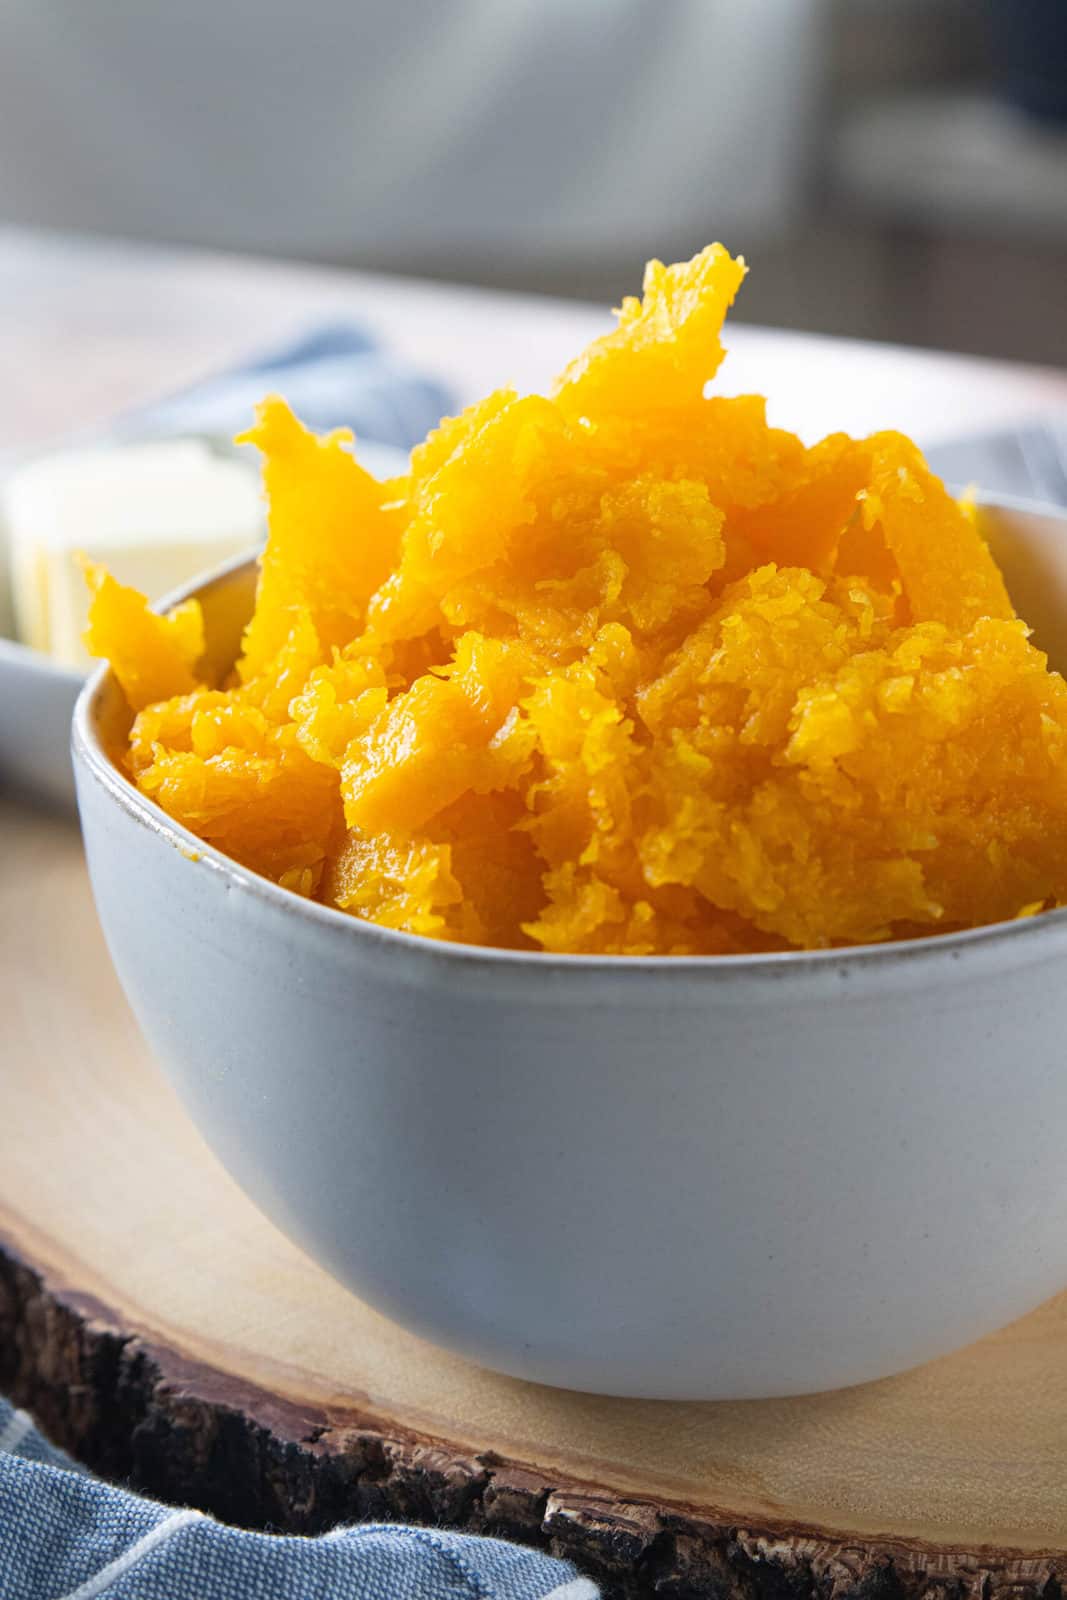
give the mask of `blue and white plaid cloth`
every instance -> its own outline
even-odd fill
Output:
[[[0,1399],[0,1600],[597,1600],[598,1588],[567,1563],[508,1543],[429,1528],[376,1525],[342,1527],[315,1539],[230,1529],[195,1511],[164,1506],[93,1478],[44,1440],[27,1415]]]

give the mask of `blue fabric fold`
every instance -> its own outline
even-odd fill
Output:
[[[974,482],[984,494],[1010,497],[1055,505],[1067,505],[1067,414],[1061,412],[1010,428],[935,445],[926,452],[931,467],[948,483],[962,488]]]
[[[91,1477],[46,1441],[26,1415],[0,1399],[0,1600],[293,1600],[584,1600],[597,1600],[598,1588],[567,1563],[505,1542],[431,1528],[368,1524],[340,1528],[317,1538],[264,1534],[229,1528],[196,1511],[171,1508]]]
[[[159,401],[122,414],[109,425],[109,436],[120,439],[187,434],[201,434],[230,437],[250,425],[255,404],[268,392],[281,391],[304,423],[316,432],[350,426],[358,439],[406,451],[425,437],[448,409],[452,400],[446,387],[430,376],[414,370],[381,348],[361,325],[333,321],[310,329],[275,350],[260,354]]]

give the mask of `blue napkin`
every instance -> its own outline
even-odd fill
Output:
[[[935,446],[926,452],[931,467],[947,482],[960,488],[975,482],[984,493],[1067,506],[1067,414],[1058,414],[994,433],[978,435]]]
[[[358,439],[407,451],[434,427],[451,404],[447,389],[437,381],[406,366],[381,349],[361,326],[345,323],[330,323],[313,328],[276,350],[262,354],[148,406],[140,406],[115,418],[107,427],[107,436],[118,439],[199,433],[227,437],[250,426],[255,404],[269,392],[281,391],[304,423],[316,432],[351,426]]]
[[[0,1398],[0,1600],[597,1600],[599,1589],[567,1563],[504,1542],[427,1528],[375,1525],[343,1527],[317,1538],[263,1534],[228,1528],[198,1512],[165,1506],[94,1479],[41,1437],[29,1417]]]

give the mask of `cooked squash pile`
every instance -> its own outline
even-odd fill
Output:
[[[812,448],[766,423],[764,399],[705,396],[723,355],[720,329],[746,269],[716,244],[685,264],[648,266],[642,299],[626,299],[615,330],[596,341],[561,375],[550,399],[502,390],[442,424],[412,456],[410,476],[381,484],[355,463],[347,434],[312,437],[278,398],[265,400],[248,439],[262,450],[271,525],[253,614],[232,679],[217,687],[196,677],[204,640],[195,603],[158,618],[136,594],[95,571],[89,647],[110,660],[136,714],[124,760],[138,789],[196,835],[284,887],[385,927],[449,940],[559,952],[722,954],[861,943],[954,929],[1030,913],[1067,895],[1067,686],[1028,639],[969,509],[954,502],[904,436],[831,437]]]

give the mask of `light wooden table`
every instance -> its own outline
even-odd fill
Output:
[[[608,325],[607,311],[583,304],[297,265],[0,228],[0,453],[44,441],[55,434],[105,421],[120,408],[154,398],[321,320],[341,315],[362,320],[385,344],[443,380],[461,404],[501,384],[541,389],[581,344]],[[730,326],[728,358],[717,385],[721,392],[766,392],[772,421],[812,439],[837,428],[860,434],[888,426],[907,430],[927,445],[1067,406],[1067,373],[905,348],[748,327]]]

